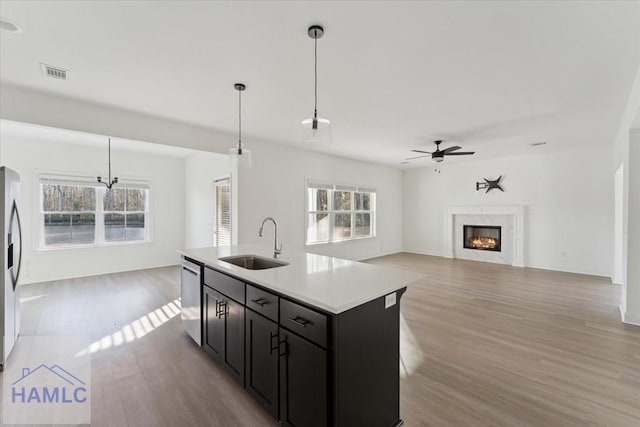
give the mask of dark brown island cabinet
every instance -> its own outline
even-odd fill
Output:
[[[400,299],[406,287],[338,314],[331,313],[210,267],[192,259],[186,258],[189,262],[198,263],[202,272],[201,289],[202,347],[219,363],[225,366],[236,380],[277,420],[287,426],[309,427],[320,426],[345,426],[390,427],[402,424],[399,412],[399,363]]]

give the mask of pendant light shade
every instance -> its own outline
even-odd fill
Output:
[[[331,124],[329,120],[324,118],[314,116],[313,118],[309,118],[302,121],[301,124],[303,131],[303,143],[314,144],[332,144],[332,139]]]
[[[251,168],[251,150],[244,148],[240,150],[236,147],[232,147],[234,148],[229,148],[229,159],[231,162],[231,166],[235,168]]]
[[[251,150],[244,148],[233,147],[229,149],[229,156],[232,167],[236,168],[251,168],[252,165]]]
[[[308,34],[314,41],[314,109],[313,116],[304,120],[301,122],[302,134],[302,139],[303,143],[308,143],[314,145],[322,145],[331,144],[332,140],[331,124],[329,120],[318,116],[317,101],[317,89],[318,85],[317,68],[317,40],[323,36],[324,30],[322,26],[315,25],[308,28]]]
[[[238,104],[239,108],[238,121],[239,125],[238,136],[238,145],[229,149],[229,156],[232,168],[249,168],[252,166],[251,151],[248,149],[243,147],[241,138],[242,134],[241,117],[242,119],[241,96],[242,92],[247,88],[243,83],[237,83],[233,86],[238,92],[239,101]]]

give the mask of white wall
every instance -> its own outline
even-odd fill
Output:
[[[567,151],[550,154],[534,154],[527,156],[497,158],[492,160],[442,163],[440,174],[434,172],[432,167],[404,171],[404,203],[403,207],[404,247],[407,251],[444,256],[445,211],[448,206],[479,205],[525,205],[525,266],[608,276],[612,273],[612,257],[613,189],[612,155],[609,147],[576,151]],[[475,190],[475,183],[485,178],[495,179],[502,174],[505,193],[495,190],[487,193]]]
[[[350,259],[363,259],[402,250],[402,171],[390,168],[275,144],[248,141],[247,147],[252,149],[253,168],[239,170],[239,243],[253,242],[273,245],[272,225],[267,225],[264,237],[259,239],[257,232],[263,219],[268,216],[274,217],[278,223],[279,237],[284,245],[283,250],[305,250],[315,253]],[[321,179],[331,183],[357,185],[377,188],[377,236],[373,238],[319,245],[305,246],[305,178]]]
[[[640,325],[640,129],[635,129],[630,132],[628,163],[629,164],[628,183],[628,239],[627,254],[628,258],[627,269],[626,304],[625,321],[629,323]]]
[[[634,126],[634,119],[640,115],[640,66],[637,71],[633,86],[630,92],[624,113],[620,120],[620,124],[616,134],[613,149],[613,170],[617,171],[622,165],[623,176],[622,231],[622,286],[620,302],[620,311],[623,322],[632,323],[640,325],[640,296],[640,280],[633,282],[629,281],[628,275],[629,271],[637,266],[637,253],[635,259],[631,257],[628,248],[630,236],[629,231],[630,224],[640,222],[640,217],[630,215],[630,194],[631,188],[629,176],[635,174],[630,168],[640,168],[640,162],[630,162],[630,148],[631,130]],[[613,247],[611,252],[616,253]],[[634,301],[632,295],[636,296]],[[615,229],[615,224],[611,227]]]
[[[215,200],[214,181],[222,177],[231,175],[230,163],[228,157],[220,154],[199,152],[191,155],[185,159],[185,247],[189,248],[213,246],[213,236]]]
[[[614,256],[613,260],[614,264],[612,282],[617,285],[623,285],[623,279],[624,275],[623,271],[624,265],[622,257],[624,252],[624,231],[623,227],[624,219],[624,168],[622,164],[618,166],[615,173],[614,180],[614,250]],[[623,303],[627,295],[622,295]]]
[[[39,186],[36,174],[43,172],[74,173],[80,175],[94,176],[100,173],[106,175],[106,150],[90,146],[19,138],[2,135],[2,164],[15,170],[21,175],[21,197],[24,253],[22,284],[168,265],[177,263],[176,249],[184,244],[184,186],[185,182],[184,159],[111,149],[114,171],[121,179],[132,178],[148,178],[151,182],[151,243],[74,249],[39,250]]]

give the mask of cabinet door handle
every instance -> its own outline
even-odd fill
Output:
[[[215,304],[216,304],[215,309],[215,313],[216,317],[220,318],[219,317],[219,304],[220,304],[219,300],[216,299]]]
[[[227,302],[225,301],[219,303],[220,310],[219,311],[217,314],[218,319],[222,318],[222,316],[226,316],[228,314],[227,309]]]
[[[313,325],[314,324],[310,321],[299,316],[294,316],[296,317],[290,317],[289,320],[297,324],[306,328],[308,324],[309,325]]]
[[[277,339],[278,338],[278,334],[277,332],[275,333],[270,333],[270,355],[274,353],[273,352],[278,350],[278,347],[279,343]],[[273,339],[276,338],[275,345]]]
[[[287,338],[285,335],[284,339],[278,342],[279,351],[278,356],[281,357],[287,356],[288,352],[288,345]],[[284,351],[283,349],[284,347]]]
[[[270,302],[262,298],[258,298],[256,299],[251,299],[251,303],[252,302],[260,306],[261,307],[262,307]]]

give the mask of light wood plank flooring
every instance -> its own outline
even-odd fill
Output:
[[[399,267],[424,273],[427,277],[423,282],[409,288],[402,301],[402,315],[405,320],[402,337],[403,378],[401,385],[401,413],[408,425],[450,425],[454,426],[507,425],[566,426],[581,425],[640,426],[640,328],[622,324],[618,318],[619,289],[606,278],[410,254],[399,254],[371,260],[375,264]]]
[[[375,259],[368,262],[423,272],[427,279],[409,288],[402,300],[401,414],[407,426],[464,426],[501,425],[564,426],[579,425],[640,426],[640,328],[621,324],[617,309],[619,290],[603,278],[409,254],[398,254]],[[98,426],[273,426],[277,425],[231,378],[183,333],[176,312],[180,290],[177,266],[23,286],[23,335],[85,334],[101,345],[92,355],[92,424]]]

